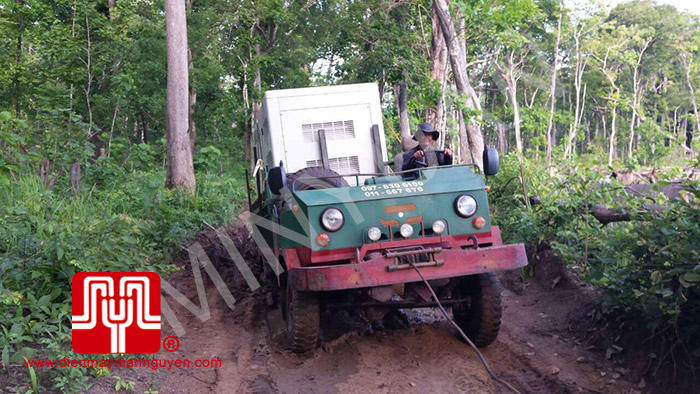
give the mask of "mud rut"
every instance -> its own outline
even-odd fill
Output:
[[[193,369],[151,370],[113,369],[111,374],[136,383],[136,391],[157,390],[161,393],[407,393],[508,393],[505,389],[491,381],[471,349],[456,337],[436,309],[409,310],[391,314],[378,324],[370,325],[348,311],[324,312],[322,319],[322,342],[318,350],[306,356],[298,356],[286,350],[281,335],[284,325],[279,308],[272,307],[272,284],[251,292],[235,267],[214,250],[214,262],[236,299],[234,310],[229,309],[211,282],[204,276],[212,318],[204,323],[171,299],[169,304],[187,332],[180,338],[180,347],[174,354],[161,350],[155,357],[170,359],[222,359],[222,367],[214,369]],[[504,312],[502,329],[498,340],[482,352],[495,372],[523,393],[639,393],[645,392],[617,371],[621,368],[605,358],[601,351],[580,340],[571,332],[569,315],[590,303],[589,290],[566,282],[552,289],[533,283],[515,289],[520,295],[508,290],[504,292]],[[168,278],[169,282],[197,304],[197,295],[191,271],[186,269]],[[114,378],[102,378],[89,392],[114,392]],[[163,328],[163,337],[174,334],[167,322]],[[233,234],[237,244],[245,243],[247,239]],[[255,260],[254,253],[244,253],[244,257]],[[514,280],[511,274],[505,281],[506,285]]]

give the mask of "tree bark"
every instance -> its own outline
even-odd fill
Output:
[[[167,154],[168,161],[166,183],[167,188],[180,188],[193,194],[195,190],[195,179],[189,138],[187,129],[189,104],[188,87],[187,33],[185,3],[179,0],[165,0],[166,37],[167,49],[167,80],[166,103],[166,120]]]
[[[467,97],[466,105],[480,112],[481,112],[481,105],[478,97],[471,85],[467,74],[466,67],[461,60],[463,56],[456,33],[448,8],[446,0],[434,0],[435,7],[447,46],[450,61],[458,93],[463,96]],[[470,150],[476,164],[483,169],[482,157],[484,146],[483,136],[479,125],[481,116],[479,114],[479,118],[477,122],[469,121],[467,136]]]

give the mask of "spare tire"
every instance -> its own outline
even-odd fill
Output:
[[[331,169],[322,167],[306,167],[290,175],[288,175],[287,182],[288,187],[298,191],[309,190],[313,190],[342,187],[349,187],[348,182],[335,171]]]
[[[325,189],[332,188],[345,187],[349,186],[345,179],[332,169],[321,167],[306,167],[292,174],[287,175],[286,193],[289,194],[293,189],[297,191]],[[285,212],[289,210],[289,207],[285,200],[285,193],[281,193],[277,200],[278,212]]]

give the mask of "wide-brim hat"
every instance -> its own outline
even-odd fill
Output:
[[[433,140],[438,140],[440,133],[434,129],[431,123],[426,122],[418,124],[418,130],[414,133],[413,138],[414,140],[418,141],[420,136],[430,133],[433,137]]]

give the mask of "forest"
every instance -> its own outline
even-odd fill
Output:
[[[383,0],[185,0],[187,60],[187,104],[177,116],[186,130],[194,173],[185,188],[170,178],[167,101],[168,61],[167,0],[0,0],[0,348],[4,373],[24,359],[72,357],[70,319],[70,276],[81,271],[155,271],[164,276],[177,270],[173,263],[182,243],[208,227],[230,224],[247,207],[245,171],[252,171],[251,133],[265,90],[371,82],[379,86],[389,157],[399,153],[401,138],[413,134],[418,123],[429,121],[442,133],[438,144],[455,152],[457,162],[480,162],[484,147],[497,148],[501,156],[501,172],[489,180],[492,215],[507,241],[527,243],[529,252],[552,252],[587,285],[601,290],[600,313],[609,322],[630,315],[639,327],[626,327],[647,332],[655,363],[679,363],[694,372],[700,360],[700,183],[698,91],[700,87],[700,16],[649,0],[634,0],[611,7],[594,1],[520,0],[429,1]],[[39,384],[35,371],[21,368],[20,389],[38,391],[40,386],[66,392],[84,391],[105,371],[82,368],[49,371]],[[537,269],[525,268],[519,275],[532,276]]]

